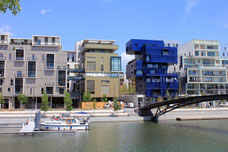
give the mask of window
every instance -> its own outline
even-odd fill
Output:
[[[101,63],[102,65],[104,60],[102,56],[101,58]]]
[[[142,75],[142,70],[137,70],[136,73],[136,75]]]
[[[87,80],[87,92],[92,93],[90,94],[95,94],[95,80]]]
[[[205,45],[200,45],[200,49],[205,49]]]
[[[101,65],[101,71],[104,71],[104,67],[105,66]]]
[[[8,88],[8,93],[10,93],[10,88]]]
[[[155,70],[150,70],[150,74],[155,74]]]
[[[48,37],[45,37],[45,44],[49,43],[48,42]]]
[[[36,76],[36,62],[34,61],[28,61],[28,77],[31,78],[35,78]]]
[[[37,42],[38,41],[38,37],[34,37],[34,42]]]
[[[108,95],[110,94],[110,86],[104,85],[102,85],[101,88],[101,92],[102,96],[103,94]]]
[[[226,47],[224,47],[224,51],[226,51]]]
[[[162,55],[169,55],[169,50],[163,50]]]
[[[207,56],[215,56],[215,52],[207,52]]]
[[[32,58],[33,62],[35,59],[35,55],[33,53]]]
[[[55,43],[55,38],[52,38],[52,43]]]
[[[116,72],[121,71],[121,57],[111,57],[111,71],[115,71]]]
[[[209,45],[208,44],[207,49],[214,49],[218,50],[218,45]]]
[[[17,77],[22,77],[22,71],[17,71]]]
[[[44,88],[41,88],[41,94],[44,94]]]
[[[96,62],[94,62],[88,61],[87,64],[87,70],[90,71],[96,71]]]
[[[148,78],[147,77],[146,82],[150,82],[150,78]]]
[[[49,94],[53,94],[53,87],[46,87],[46,93]]]
[[[206,56],[206,52],[204,51],[202,51],[201,54],[201,56]]]
[[[66,86],[66,71],[64,70],[60,71],[58,71],[58,86]]]
[[[5,38],[4,35],[1,35],[1,39],[3,42]]]
[[[59,94],[64,94],[64,88],[59,88]]]
[[[0,79],[0,85],[3,85],[3,79]]]
[[[46,69],[51,70],[55,69],[54,68],[54,54],[47,54],[46,57]]]
[[[15,78],[15,94],[19,94],[19,93],[23,92],[23,78]]]
[[[45,59],[44,54],[42,54],[42,60],[44,63]]]
[[[199,56],[199,51],[195,51],[195,56]]]
[[[0,61],[0,77],[4,77],[5,67],[5,61]]]
[[[197,44],[195,44],[194,47],[195,49],[199,49],[199,45]]]
[[[101,83],[106,83],[106,84],[111,82],[108,80],[101,80]]]
[[[11,58],[11,54],[9,54],[9,60],[11,60],[12,56]]]
[[[16,61],[23,61],[24,59],[24,50],[22,49],[16,49]]]
[[[225,56],[225,53],[223,51],[223,56]]]
[[[13,83],[13,79],[10,80],[10,84],[12,87]]]

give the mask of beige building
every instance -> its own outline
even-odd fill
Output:
[[[118,76],[121,71],[121,57],[118,56],[118,54],[114,53],[118,48],[118,45],[114,45],[115,41],[105,40],[83,40],[85,41],[81,41],[80,50],[80,64],[81,68],[85,70],[83,87],[80,87],[84,90],[81,92],[90,92],[92,97],[96,98],[97,101],[101,101],[104,94],[110,99],[108,100],[113,100],[114,97],[118,97],[119,95],[119,78]]]
[[[26,108],[36,109],[41,107],[41,98],[45,90],[47,94],[48,94],[51,108],[64,108],[63,96],[64,98],[64,91],[67,86],[67,53],[62,51],[61,38],[57,36],[32,36],[32,39],[21,39],[11,38],[6,34],[1,34],[0,37],[0,91],[4,97],[6,101],[4,107],[9,109],[20,108],[20,104],[17,99],[20,92],[22,92],[29,98],[29,102],[26,106]]]

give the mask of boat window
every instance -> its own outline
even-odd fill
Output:
[[[76,123],[76,120],[74,119],[72,119],[72,123]]]
[[[67,120],[67,123],[71,123],[71,120]]]
[[[63,122],[67,121],[65,120],[67,119],[62,119]]]

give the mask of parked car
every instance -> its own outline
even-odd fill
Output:
[[[135,107],[134,103],[127,103],[125,107],[128,108],[134,108]]]
[[[224,102],[226,103],[221,103],[220,106],[224,107],[228,107],[228,102]]]

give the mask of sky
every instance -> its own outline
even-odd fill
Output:
[[[116,44],[120,45],[117,53],[122,56],[123,70],[125,72],[125,67],[128,61],[132,59],[132,57],[125,54],[125,43],[131,39],[168,40],[177,40],[185,43],[193,39],[218,40],[223,43],[228,43],[228,8],[227,10],[228,0],[141,0],[59,0],[21,0],[20,4],[22,8],[18,15],[14,16],[9,11],[5,14],[0,14],[0,33],[9,33],[12,38],[30,38],[34,35],[48,35],[61,36],[62,44],[64,50],[75,50],[75,41],[86,39],[99,39],[116,40]]]

